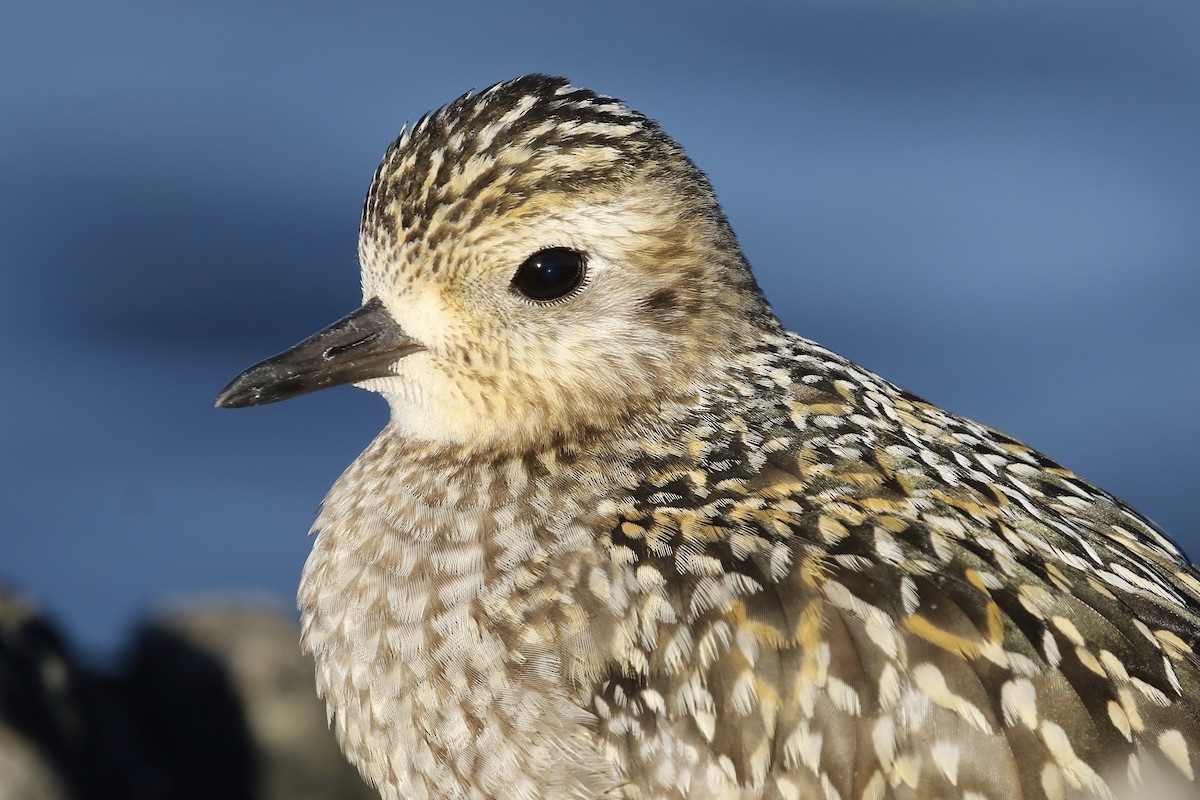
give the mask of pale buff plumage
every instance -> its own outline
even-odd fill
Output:
[[[317,658],[317,681],[346,754],[385,798],[863,798],[1123,798],[1195,794],[1200,742],[1199,579],[1178,550],[1140,515],[1017,441],[936,408],[781,327],[763,301],[706,179],[655,124],[611,99],[534,75],[469,95],[422,119],[388,149],[365,203],[360,254],[370,321],[387,323],[383,340],[362,332],[323,353],[340,371],[326,379],[288,354],[250,371],[222,396],[223,405],[263,402],[349,379],[388,398],[392,419],[325,499],[300,588],[304,647]],[[587,278],[580,290],[557,302],[534,303],[513,289],[513,273],[530,254],[553,246],[586,253]],[[344,366],[344,353],[377,352],[376,360]]]

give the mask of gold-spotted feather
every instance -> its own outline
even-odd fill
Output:
[[[674,586],[673,608],[693,610],[634,641],[645,650],[639,686],[676,699],[654,723],[697,717],[683,700],[697,681],[711,694],[711,722],[689,732],[719,757],[738,783],[766,787],[764,796],[1052,798],[1133,796],[1146,786],[1185,786],[1195,781],[1200,663],[1193,650],[1200,625],[1196,572],[1165,537],[1136,512],[1041,455],[999,432],[953,416],[897,389],[805,340],[781,337],[741,379],[754,387],[753,400],[726,395],[703,409],[682,457],[660,472],[682,476],[664,488],[661,479],[644,484],[604,543]],[[718,659],[660,646],[682,624],[691,633],[728,639]]]

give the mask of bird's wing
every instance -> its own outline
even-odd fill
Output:
[[[771,372],[756,370],[738,413],[702,419],[686,446],[692,456],[649,478],[612,533],[610,546],[627,561],[655,574],[646,580],[684,620],[644,612],[629,639],[644,678],[621,689],[627,699],[648,688],[661,717],[687,729],[741,785],[767,786],[766,796],[901,798],[1041,798],[1126,797],[1175,784],[1193,787],[1200,764],[1200,576],[1161,533],[1131,509],[1013,439],[935,408],[822,351]]]

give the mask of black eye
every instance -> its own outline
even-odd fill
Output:
[[[581,285],[585,276],[584,258],[582,253],[568,248],[557,247],[539,251],[526,260],[519,268],[513,278],[512,284],[517,291],[531,299],[539,301],[555,300],[569,295]]]

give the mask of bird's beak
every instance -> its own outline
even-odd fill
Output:
[[[275,402],[336,385],[389,375],[395,362],[401,358],[424,348],[419,342],[406,334],[376,297],[355,311],[286,351],[252,366],[234,379],[216,398],[215,406],[221,408],[245,407]]]

